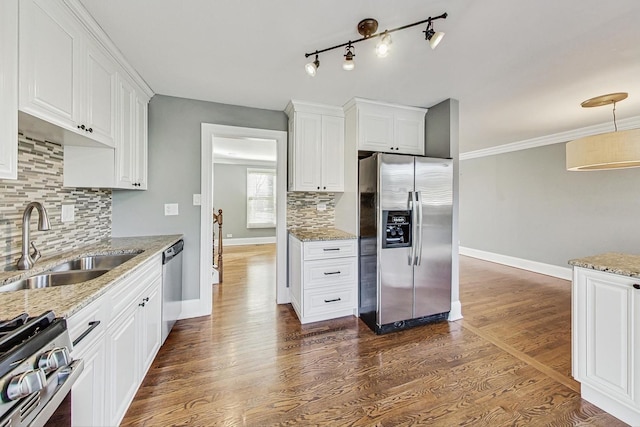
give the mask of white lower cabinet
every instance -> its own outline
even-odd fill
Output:
[[[572,297],[572,372],[575,379],[581,383],[581,393],[583,398],[627,423],[636,426],[640,424],[640,279],[578,267],[574,267]]]
[[[289,272],[291,303],[302,324],[345,316],[354,315],[357,304],[356,298],[357,292],[357,259],[356,240],[337,240],[302,242],[290,234],[289,241]]]
[[[110,290],[79,312],[67,319],[71,340],[80,342],[74,346],[72,357],[84,360],[85,368],[80,378],[72,387],[72,424],[76,427],[118,425],[122,420],[161,345],[162,276],[161,258],[156,256],[137,267],[135,271],[112,286]]]

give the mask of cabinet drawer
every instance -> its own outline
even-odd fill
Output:
[[[160,256],[154,256],[138,267],[132,274],[121,279],[108,293],[111,299],[110,322],[128,305],[133,302],[144,289],[157,278],[161,277],[162,273],[162,265]]]
[[[305,291],[304,296],[304,309],[305,317],[309,317],[321,315],[338,311],[351,310],[355,307],[354,296],[354,290],[353,286],[345,286],[326,289],[318,289]]]
[[[357,253],[356,248],[357,240],[354,239],[350,240],[338,240],[326,241],[304,242],[304,261],[313,260],[346,257],[355,257]]]
[[[330,286],[336,284],[350,284],[355,287],[356,275],[357,258],[351,257],[352,258],[320,260],[308,261],[304,263],[304,279],[305,289]]]
[[[74,357],[78,358],[96,339],[102,335],[106,327],[107,321],[107,298],[103,295],[67,319],[67,326],[71,341],[81,340],[78,344],[73,346],[73,351]]]

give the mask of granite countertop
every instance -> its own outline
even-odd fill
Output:
[[[602,271],[622,275],[633,277],[640,277],[640,255],[634,255],[619,253],[606,253],[603,254],[570,260],[569,264],[573,266]]]
[[[16,270],[0,272],[0,285],[26,277],[35,275],[67,261],[90,255],[134,253],[141,252],[137,256],[94,279],[82,283],[38,289],[21,290],[9,292],[0,292],[0,319],[12,318],[24,312],[34,316],[48,310],[53,310],[57,316],[68,317],[89,304],[101,295],[105,293],[114,282],[130,274],[133,268],[165,250],[184,236],[180,235],[162,235],[155,236],[116,238],[105,239],[99,243],[89,245],[53,256],[40,259],[32,269],[25,271]]]
[[[334,240],[357,239],[357,236],[331,227],[332,228],[301,228],[289,229],[289,233],[301,241],[325,241]]]

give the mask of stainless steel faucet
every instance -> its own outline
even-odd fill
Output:
[[[36,247],[34,243],[29,241],[29,227],[32,209],[36,208],[39,215],[38,226],[38,230],[44,231],[50,229],[50,226],[46,210],[42,204],[38,202],[32,202],[27,205],[23,214],[22,223],[22,255],[17,262],[17,268],[20,270],[29,270],[41,256],[40,252]],[[29,246],[33,247],[33,253],[29,254]]]

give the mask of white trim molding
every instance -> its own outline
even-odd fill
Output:
[[[447,320],[450,321],[454,321],[459,320],[463,318],[462,313],[461,303],[458,299],[457,301],[452,301],[451,304],[451,309]]]
[[[571,281],[572,279],[572,269],[568,267],[563,267],[524,259],[495,253],[460,246],[459,251],[460,255],[467,256],[513,267],[554,277]]]
[[[598,134],[608,132],[612,130],[612,126],[611,122],[589,126],[572,130],[506,144],[467,152],[460,154],[460,160],[467,160],[533,148],[559,143],[563,143],[584,137]],[[636,116],[630,118],[617,120],[618,130],[624,130],[640,128],[640,116]]]

